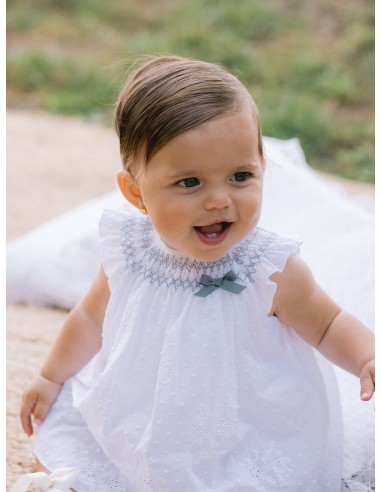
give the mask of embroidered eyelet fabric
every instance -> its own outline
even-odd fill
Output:
[[[122,208],[104,213],[100,226],[104,270],[109,278],[111,296],[103,327],[103,343],[100,352],[78,374],[67,381],[43,424],[39,426],[35,443],[36,455],[51,470],[64,466],[76,466],[82,468],[75,490],[104,492],[113,490],[140,492],[213,492],[244,491],[332,492],[341,490],[342,433],[338,392],[331,367],[289,328],[269,313],[276,287],[269,278],[274,272],[282,270],[289,256],[299,252],[299,242],[258,228],[224,257],[216,262],[197,262],[168,249],[153,230],[149,219]],[[219,289],[203,299],[193,295],[200,287],[197,282],[202,274],[220,278],[231,269],[238,275],[237,282],[247,287],[238,295]]]

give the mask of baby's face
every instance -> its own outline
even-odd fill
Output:
[[[140,193],[153,225],[163,241],[168,247],[200,261],[213,261],[221,258],[235,245],[247,236],[256,226],[260,216],[264,170],[258,150],[258,130],[251,109],[245,109],[240,112],[214,119],[178,135],[157,152],[149,162],[144,172],[144,176],[139,184]]]

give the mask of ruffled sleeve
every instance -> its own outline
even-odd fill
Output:
[[[259,246],[259,250],[261,258],[256,268],[255,277],[255,281],[262,304],[266,313],[270,313],[273,303],[273,299],[277,288],[277,284],[270,280],[271,275],[277,272],[282,272],[290,255],[299,255],[302,241],[295,237],[291,237],[279,236],[273,233],[269,233],[260,229],[259,236],[256,241]]]
[[[115,210],[105,210],[101,218],[99,225],[99,232],[101,252],[101,260],[105,273],[108,278],[110,290],[112,291],[118,283],[123,274],[126,272],[126,267],[124,247],[125,238],[128,233],[129,226],[131,225],[131,217],[139,214],[132,207],[127,204]]]

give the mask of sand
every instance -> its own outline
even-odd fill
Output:
[[[94,123],[87,123],[77,119],[38,113],[8,110],[7,118],[7,242],[66,211],[91,199],[115,189],[115,172],[120,169],[118,142],[113,130]],[[36,375],[42,362],[66,315],[64,310],[21,305],[9,305],[7,311],[7,489],[24,473],[33,471],[32,439],[23,434],[18,417],[20,400],[23,391]],[[327,179],[341,182],[350,195],[374,195],[374,187],[363,183],[348,182],[326,175]]]

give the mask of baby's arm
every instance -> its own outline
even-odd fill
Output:
[[[360,393],[363,400],[368,400],[373,396],[375,379],[374,368],[374,335],[356,318],[343,310],[327,295],[315,281],[309,269],[300,258],[292,256],[289,259],[283,272],[277,272],[270,278],[278,284],[271,313],[275,315],[286,324],[294,328],[302,338],[315,347],[325,356],[336,364],[360,378],[361,389]]]
[[[70,312],[41,370],[40,374],[23,395],[20,416],[23,429],[29,435],[33,434],[32,417],[33,415],[36,423],[42,422],[66,379],[78,372],[100,349],[102,337],[102,326],[105,312],[110,294],[106,277],[101,267],[89,291],[81,301]]]
[[[348,312],[341,311],[334,319],[326,331],[320,343],[317,348],[322,354],[335,363],[353,374],[360,377],[360,393],[361,399],[365,401],[372,398],[375,388],[375,370],[374,347],[374,334],[369,330],[357,319]]]

